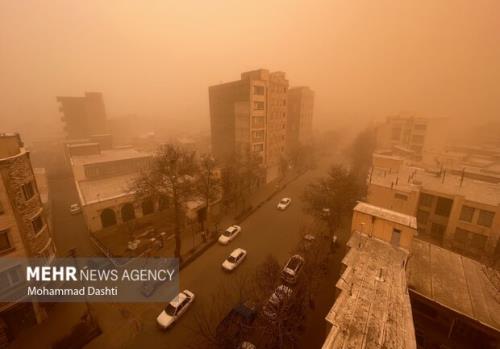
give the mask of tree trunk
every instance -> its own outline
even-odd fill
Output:
[[[181,236],[179,210],[179,205],[177,201],[177,198],[174,197],[174,227],[175,243],[175,247],[174,256],[177,258],[181,259]]]

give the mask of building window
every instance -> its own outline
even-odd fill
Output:
[[[117,223],[116,219],[116,215],[113,209],[109,208],[107,208],[102,211],[100,215],[101,223],[102,227],[105,228],[116,224]]]
[[[124,222],[129,221],[135,219],[135,211],[132,203],[125,203],[121,209],[121,215]]]
[[[11,249],[12,247],[9,238],[8,234],[8,230],[3,230],[1,231],[0,232],[0,253],[4,252]]]
[[[32,220],[32,226],[35,234],[39,234],[43,228],[44,226],[44,222],[41,214],[40,214]]]
[[[264,150],[264,145],[262,144],[254,144],[253,147],[253,151],[256,152],[260,152]]]
[[[399,193],[395,193],[395,198],[399,200],[407,201],[408,200],[408,196],[404,194]]]
[[[454,236],[455,241],[462,247],[469,250],[476,251],[481,251],[483,250],[487,240],[487,237],[483,235],[474,233],[460,228],[456,228]]]
[[[286,106],[286,99],[284,99],[283,102],[283,106]]]
[[[480,210],[479,215],[479,217],[477,223],[479,225],[487,227],[491,227],[492,225],[495,213],[490,211],[484,210]]]
[[[463,207],[462,205],[460,216],[460,220],[467,222],[472,222],[472,220],[474,213],[475,209],[472,207],[464,205]]]
[[[427,207],[432,207],[434,196],[428,194],[422,193],[420,196],[420,206]]]
[[[26,201],[32,198],[35,194],[33,183],[32,181],[31,181],[23,185],[22,186],[23,193]]]
[[[451,211],[453,200],[447,198],[439,197],[438,198],[436,206],[435,213],[437,215],[439,215],[444,217],[448,217]]]
[[[258,131],[254,131],[253,134],[253,141],[256,142],[260,141],[264,141],[264,137],[265,135],[264,130],[260,130]]]
[[[426,124],[417,124],[414,126],[415,130],[419,130],[422,131],[426,130],[427,126]]]
[[[258,101],[254,101],[254,110],[264,110],[264,102]]]
[[[418,226],[422,225],[426,225],[428,220],[429,214],[429,212],[422,210],[418,210],[417,215]]]
[[[445,230],[445,226],[440,224],[434,223],[432,223],[431,230],[431,237],[435,239],[440,242],[442,242]]]
[[[255,128],[263,128],[265,125],[265,120],[264,116],[254,116],[252,119],[252,127]]]
[[[412,137],[412,143],[422,144],[424,141],[424,137],[421,135],[415,135],[413,136]]]
[[[0,214],[3,214],[4,212],[4,210],[2,202],[0,200]]]
[[[264,95],[265,91],[265,90],[264,86],[260,86],[256,85],[254,87],[254,94],[257,95]]]

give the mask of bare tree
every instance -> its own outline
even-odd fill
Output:
[[[141,200],[148,199],[152,199],[156,201],[166,198],[172,203],[173,222],[173,226],[175,238],[175,257],[181,258],[181,232],[185,209],[185,204],[196,195],[196,189],[193,185],[193,179],[196,173],[197,169],[195,158],[195,153],[171,144],[167,144],[159,147],[148,167],[144,169],[134,183],[132,189],[135,193],[136,197]],[[169,216],[165,215],[166,220]]]
[[[350,171],[339,165],[333,165],[327,176],[318,180],[308,186],[303,194],[303,197],[306,204],[306,210],[313,215],[325,221],[329,228],[330,234],[333,234],[333,229],[342,223],[342,218],[350,216],[350,214],[357,201],[361,199],[366,195],[367,187],[366,183],[358,179],[357,175]]]
[[[204,201],[205,207],[204,216],[201,221],[202,225],[202,230],[205,230],[208,219],[209,221],[210,211],[210,204],[219,198],[222,190],[220,177],[217,173],[217,164],[215,159],[209,154],[203,154],[200,158],[198,176],[198,189]]]

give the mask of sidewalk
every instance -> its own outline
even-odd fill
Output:
[[[17,349],[31,348],[50,349],[52,343],[70,333],[71,329],[86,311],[85,303],[56,303],[48,311],[48,318],[45,322],[27,329],[20,334],[9,347]],[[97,348],[108,347],[112,343],[114,347],[120,347],[134,336],[134,332],[140,332],[142,328],[136,317],[137,311],[134,311],[134,304],[95,303],[91,305],[103,333],[88,344],[86,348]],[[246,219],[250,215],[264,203],[270,200],[289,183],[298,178],[301,174],[294,173],[279,181],[273,181],[262,186],[252,195],[250,202],[252,209],[242,220]],[[196,234],[194,238],[192,233],[187,233],[182,237],[181,254],[185,255],[196,247],[196,257],[210,247],[210,243],[201,244],[202,240],[200,234]],[[219,225],[219,229],[224,229],[228,226],[237,223],[232,213],[223,217]],[[164,248],[173,251],[173,238]],[[141,304],[141,312],[147,312],[149,308]],[[117,328],[122,329],[117,332]]]

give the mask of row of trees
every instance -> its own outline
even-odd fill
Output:
[[[181,254],[181,235],[186,212],[186,204],[191,201],[202,201],[204,208],[199,210],[201,227],[201,231],[207,230],[211,204],[221,200],[226,209],[234,208],[240,209],[246,205],[250,194],[257,187],[262,176],[262,170],[256,158],[251,155],[237,158],[229,162],[227,166],[220,168],[216,160],[210,154],[204,154],[197,156],[196,152],[171,144],[166,144],[159,147],[148,166],[142,170],[130,188],[138,201],[151,200],[158,202],[169,202],[170,214],[162,214],[166,225],[172,225],[175,238],[175,257],[180,258]]]

